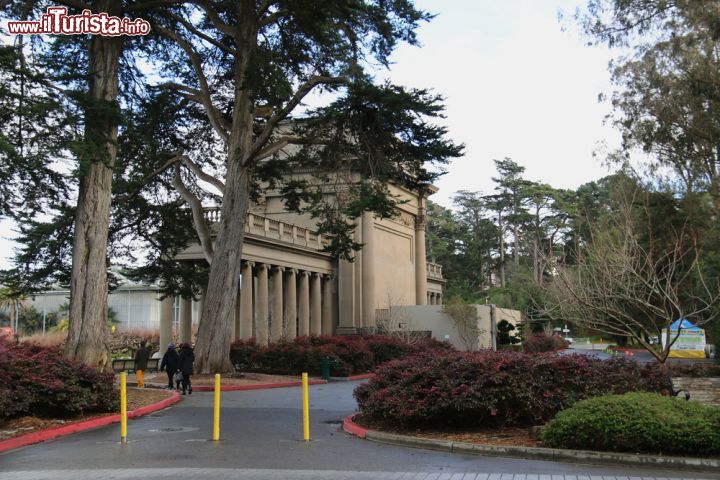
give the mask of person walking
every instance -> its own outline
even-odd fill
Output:
[[[175,373],[178,371],[179,363],[179,356],[174,343],[170,343],[167,350],[162,358],[160,367],[160,371],[165,370],[167,374],[168,378],[168,389],[171,390],[173,389],[173,381]]]
[[[194,354],[191,346],[187,343],[182,343],[179,354],[179,368],[182,373],[182,394],[185,395],[187,390],[187,394],[192,394],[191,376],[194,372],[193,371]]]
[[[148,360],[150,356],[150,352],[146,347],[146,341],[142,340],[140,343],[140,348],[136,351],[135,356],[135,367],[137,378],[137,384],[138,388],[145,388],[144,377],[144,372],[147,368]]]

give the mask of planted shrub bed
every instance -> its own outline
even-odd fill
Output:
[[[625,395],[610,395],[582,401],[559,413],[541,432],[542,441],[548,446],[562,448],[645,453],[684,454],[720,454],[720,408],[649,393],[629,393]]]
[[[472,428],[480,426],[529,426],[543,424],[561,410],[580,400],[609,393],[623,393],[632,391],[669,392],[671,387],[669,378],[659,367],[638,365],[635,361],[619,358],[604,361],[581,355],[531,354],[509,351],[467,353],[444,351],[418,354],[386,363],[378,368],[369,382],[356,388],[355,395],[362,413],[367,418],[382,422],[390,427],[438,426]]]
[[[102,373],[83,363],[64,358],[58,348],[21,343],[17,344],[0,340],[0,423],[8,419],[25,415],[62,418],[74,416],[89,412],[107,412],[116,410],[118,401],[113,385],[113,373]]]
[[[557,335],[550,336],[543,333],[536,333],[527,336],[522,344],[522,351],[529,353],[535,353],[552,352],[562,350],[568,348],[570,344],[563,338]]]
[[[676,377],[707,378],[720,377],[720,364],[678,364],[669,366],[671,374]]]
[[[330,375],[335,376],[346,376],[373,371],[377,366],[390,360],[422,352],[438,352],[455,351],[450,344],[430,339],[409,343],[396,337],[374,335],[370,336],[332,336],[322,335],[299,337],[290,341],[272,343],[267,346],[260,346],[252,339],[245,341],[237,341],[232,344],[230,354],[231,362],[239,368],[246,371],[276,374],[294,375],[306,372],[315,375],[321,374],[323,356],[331,360]]]

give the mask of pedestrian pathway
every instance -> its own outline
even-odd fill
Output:
[[[453,480],[650,480],[646,477],[585,476],[579,475],[539,475],[488,473],[450,473],[428,472],[384,472],[380,471],[368,472],[328,470],[268,470],[246,469],[209,469],[187,468],[141,469],[134,468],[119,471],[115,470],[62,470],[13,472],[6,474],[0,473],[0,480],[94,480],[100,478],[118,480],[146,478],[150,479],[195,480],[201,478],[211,478],[220,480],[229,479],[279,480]],[[670,477],[663,480],[681,480],[683,477]]]
[[[720,472],[671,471],[622,466],[617,467],[462,455],[379,444],[351,437],[340,430],[342,418],[356,409],[351,389],[357,384],[343,382],[311,387],[311,442],[302,442],[301,391],[297,388],[222,393],[221,441],[212,443],[212,393],[197,392],[172,408],[129,422],[128,444],[119,444],[119,427],[111,426],[0,454],[0,480],[10,479],[165,478],[201,480],[206,478],[301,479],[367,479],[371,478],[441,480],[476,479],[487,480],[598,480],[602,477],[634,480],[642,478],[704,478],[720,480]]]

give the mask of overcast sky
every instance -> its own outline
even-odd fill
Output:
[[[606,48],[586,47],[586,41],[574,31],[563,32],[557,16],[560,10],[572,13],[583,0],[417,0],[416,5],[439,15],[432,22],[423,25],[418,33],[423,48],[401,46],[393,57],[394,64],[389,72],[378,72],[378,79],[390,78],[393,82],[415,87],[429,87],[446,97],[448,126],[451,139],[466,145],[466,154],[448,167],[449,172],[436,184],[441,189],[432,200],[449,207],[453,193],[461,189],[491,192],[494,172],[493,159],[509,157],[527,168],[526,178],[571,189],[609,173],[593,155],[600,142],[616,147],[620,137],[611,127],[602,125],[610,106],[597,103],[598,93],[611,91],[607,66],[611,54]],[[0,222],[0,268],[8,268],[13,243],[8,238],[13,236],[9,222]]]

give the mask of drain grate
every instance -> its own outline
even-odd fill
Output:
[[[165,427],[161,428],[156,428],[147,430],[148,432],[155,433],[165,433],[182,432],[186,432],[190,431],[197,430],[197,428],[183,427]]]

